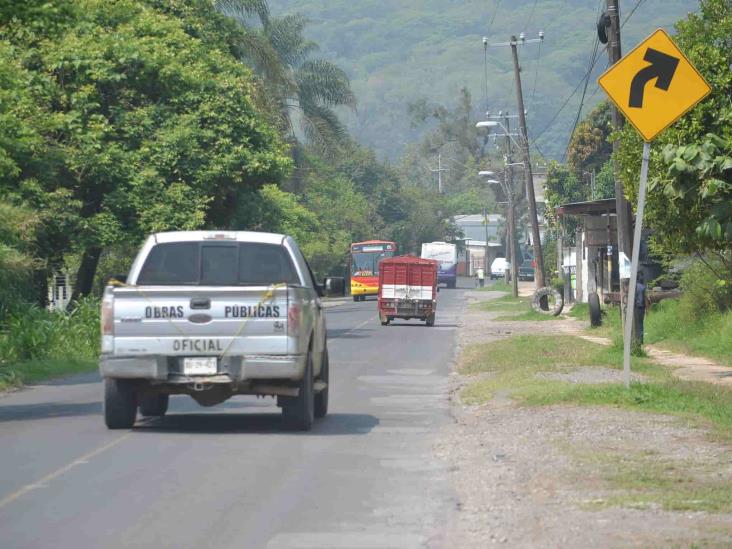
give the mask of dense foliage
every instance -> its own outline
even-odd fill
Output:
[[[732,284],[732,102],[732,70],[732,5],[726,0],[702,0],[700,10],[677,24],[676,41],[712,87],[712,93],[688,114],[653,141],[649,175],[649,197],[644,223],[654,230],[653,243],[656,251],[668,257],[686,254],[712,257],[725,267],[717,272],[722,283]],[[630,197],[634,202],[637,193],[642,141],[632,128],[625,128],[618,138],[622,147],[616,161],[620,162],[622,179]]]
[[[14,126],[3,126],[22,139],[5,138],[0,191],[7,201],[37,210],[42,218],[37,245],[39,255],[49,267],[63,263],[67,255],[76,251],[80,257],[76,283],[77,296],[90,292],[102,248],[125,241],[138,241],[150,231],[229,225],[240,194],[286,175],[290,162],[280,138],[255,105],[256,88],[249,70],[223,50],[219,39],[206,40],[189,35],[184,21],[132,0],[110,3],[99,0],[74,2],[74,17],[65,26],[33,31],[15,20],[4,29],[0,57],[0,74],[16,74],[0,81],[4,95],[19,94],[25,101],[5,103]]]

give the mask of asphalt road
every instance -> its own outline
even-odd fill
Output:
[[[79,376],[0,396],[0,548],[156,547],[239,548],[340,548],[450,546],[443,533],[456,505],[444,466],[432,453],[439,430],[450,422],[446,383],[454,350],[457,320],[464,302],[462,290],[441,290],[436,325],[431,329],[414,320],[381,327],[377,318],[375,301],[349,302],[328,309],[331,374],[330,413],[308,433],[290,433],[281,428],[279,411],[272,398],[236,397],[214,408],[200,408],[189,396],[173,396],[168,417],[138,424],[132,431],[107,431],[101,417],[102,388],[97,375]]]

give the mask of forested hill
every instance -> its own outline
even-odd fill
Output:
[[[411,128],[406,105],[422,97],[433,103],[452,104],[460,87],[467,87],[481,110],[488,104],[492,110],[508,109],[516,112],[511,57],[509,48],[488,48],[488,98],[486,102],[482,36],[488,36],[490,42],[503,42],[523,31],[532,38],[542,29],[546,35],[545,44],[526,46],[520,50],[530,134],[539,135],[537,143],[547,156],[562,157],[578,109],[584,85],[578,86],[589,65],[596,35],[595,28],[600,6],[606,6],[602,0],[270,0],[271,11],[277,15],[299,12],[311,19],[305,34],[320,45],[321,55],[334,61],[348,73],[359,102],[358,113],[347,118],[351,131],[360,141],[373,147],[384,156],[395,156],[405,142],[414,140],[424,128]],[[672,31],[673,22],[698,9],[697,0],[620,0],[623,21],[639,5],[623,28],[623,51],[627,51],[658,26]],[[585,103],[589,108],[604,97],[596,84],[596,76],[607,67],[607,54],[601,50],[586,92]],[[553,123],[544,131],[576,86],[577,91]]]

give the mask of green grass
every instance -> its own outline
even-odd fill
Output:
[[[518,320],[541,321],[554,320],[559,318],[551,315],[539,313],[533,310],[531,306],[531,300],[526,297],[520,297],[516,298],[509,294],[498,298],[473,304],[471,307],[480,311],[491,312],[509,313],[511,314],[497,316],[494,320]]]
[[[673,378],[668,369],[643,358],[632,358],[632,370],[646,375],[646,381],[632,383],[628,390],[620,383],[579,384],[537,377],[539,372],[567,372],[579,367],[622,368],[622,346],[603,346],[572,336],[515,336],[510,338],[468,347],[463,353],[460,363],[461,373],[478,377],[461,392],[462,400],[469,404],[483,404],[499,394],[508,396],[521,405],[536,407],[561,404],[601,407],[606,406],[644,412],[670,415],[682,418],[689,424],[712,428],[714,433],[723,443],[732,443],[732,391],[718,385],[681,381]],[[591,505],[596,506],[648,507],[657,506],[672,511],[732,512],[732,490],[726,477],[717,477],[714,471],[704,471],[708,466],[639,453],[637,449],[607,450],[594,448],[577,458],[583,476],[589,466],[597,471],[609,490],[609,494]]]
[[[19,307],[3,318],[0,327],[0,390],[16,387],[26,383],[33,383],[49,378],[90,371],[96,367],[99,350],[100,329],[99,324],[99,301],[92,299],[82,300],[72,313],[60,312],[53,312],[34,306]]]
[[[711,314],[700,320],[696,320],[682,317],[679,310],[679,302],[675,300],[665,300],[652,307],[645,321],[645,343],[658,344],[672,350],[688,354],[706,357],[725,365],[732,366],[732,311]]]
[[[461,355],[460,372],[467,375],[482,374],[480,379],[464,389],[462,397],[468,404],[480,404],[488,401],[499,391],[507,391],[520,400],[535,399],[544,394],[555,395],[561,389],[573,386],[568,383],[536,378],[538,372],[567,372],[581,366],[597,366],[616,369],[622,369],[622,348],[615,346],[604,346],[572,336],[538,336],[523,335],[486,343],[468,346]],[[632,357],[632,370],[654,378],[668,378],[667,371],[643,358]]]
[[[515,298],[509,294],[501,297],[472,304],[471,307],[478,310],[489,312],[507,312],[505,311],[515,312],[524,308],[525,304],[521,298]]]
[[[486,285],[482,288],[474,288],[478,291],[492,291],[505,292],[509,293],[512,292],[512,286],[506,283],[502,280],[497,280],[494,282],[489,281],[491,280],[486,280]]]
[[[90,359],[67,358],[63,359],[39,359],[10,364],[0,365],[0,391],[16,388],[26,384],[31,384],[57,377],[94,371],[98,366],[97,360]]]
[[[720,481],[711,466],[701,466],[696,461],[667,458],[657,450],[633,451],[616,449],[600,451],[596,448],[589,448],[579,451],[569,451],[582,470],[590,469],[598,472],[600,477],[611,491],[607,497],[593,503],[592,507],[620,506],[638,508],[647,508],[654,505],[668,511],[701,511],[721,513],[732,511],[732,491],[728,483]]]
[[[580,320],[589,320],[589,305],[585,303],[575,303],[568,312],[568,316]]]
[[[700,320],[682,317],[677,300],[668,299],[653,305],[647,314],[644,325],[645,331],[643,343],[657,345],[680,353],[709,358],[723,365],[732,366],[732,311],[711,314]],[[603,308],[603,321],[602,326],[590,329],[592,334],[612,339],[617,344],[622,341],[620,309],[617,305]],[[588,312],[585,316],[586,304],[577,304],[569,315],[581,319],[588,319]]]
[[[632,383],[629,390],[620,383],[577,384],[562,381],[537,378],[538,372],[565,372],[581,366],[622,369],[622,346],[604,346],[571,336],[515,336],[510,338],[467,347],[461,358],[460,372],[467,375],[483,374],[480,379],[463,389],[462,397],[467,404],[480,404],[489,401],[498,391],[507,392],[522,404],[539,406],[561,403],[588,405],[606,405],[651,412],[678,415],[688,419],[709,422],[720,430],[725,439],[732,440],[732,391],[728,388],[700,382],[696,383],[673,379],[668,369],[642,357],[632,357],[632,372],[643,374],[648,380],[643,383]]]

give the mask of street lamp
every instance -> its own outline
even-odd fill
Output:
[[[534,279],[538,290],[544,283],[543,258],[539,233],[539,223],[534,196],[533,179],[528,148],[528,142],[525,136],[525,121],[521,115],[522,132],[519,136],[522,142],[518,143],[513,139],[507,126],[509,125],[508,114],[503,116],[507,125],[502,124],[499,120],[484,120],[476,123],[476,128],[489,128],[500,127],[503,131],[502,135],[506,137],[506,153],[504,159],[509,175],[511,171],[509,166],[523,164],[526,177],[526,192],[528,197],[530,218],[532,229],[532,236],[535,259],[539,268],[538,275]],[[524,161],[519,163],[510,163],[511,142],[524,152]],[[514,216],[513,203],[509,209],[509,220],[512,225]],[[514,234],[511,236],[511,247],[515,249]],[[515,274],[516,265],[512,263],[512,270]],[[516,287],[515,276],[514,277],[514,288]]]

